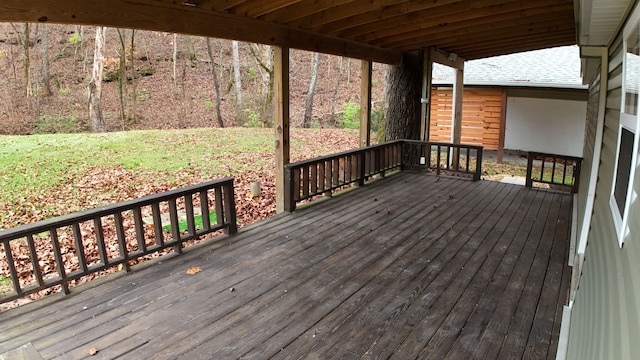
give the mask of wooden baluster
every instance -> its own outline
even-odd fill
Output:
[[[41,268],[40,267],[34,240],[33,235],[29,234],[26,238],[28,243],[30,259],[32,264],[33,269],[33,273],[40,288],[44,288],[44,284],[42,274]]]
[[[99,254],[101,263],[106,266],[109,262],[108,255],[106,251],[106,246],[104,238],[104,230],[103,230],[101,218],[98,217],[93,220],[96,239]]]
[[[216,216],[216,221],[218,226],[223,226],[225,220],[230,220],[225,218],[223,199],[222,188],[221,186],[216,186],[214,189],[214,197]]]
[[[179,254],[182,253],[181,237],[179,229],[179,225],[176,199],[174,198],[168,201],[169,207],[169,212],[171,225],[172,239],[174,243],[174,251]]]
[[[201,217],[202,229],[205,231],[209,231],[211,228],[211,223],[209,207],[208,200],[208,189],[202,189],[199,194],[200,203]]]
[[[317,194],[318,190],[318,163],[314,163],[310,165],[310,176],[309,174],[310,182],[310,194],[315,195]]]
[[[51,240],[55,258],[57,270],[59,276],[62,281],[62,289],[65,294],[69,294],[70,290],[69,289],[68,283],[66,280],[67,276],[66,275],[66,271],[60,247],[60,245],[57,233],[57,229],[54,228],[49,230]]]
[[[192,194],[184,195],[185,203],[185,210],[188,236],[192,237],[195,236],[196,231],[195,226],[195,217],[193,205],[193,201]]]
[[[81,271],[86,274],[88,270],[82,237],[81,231],[80,230],[79,223],[72,224],[72,229],[74,240],[74,244],[76,248],[76,253]]]
[[[158,246],[163,247],[164,245],[164,240],[163,227],[159,203],[153,203],[152,206],[152,212],[154,231],[155,241]]]
[[[122,213],[117,211],[114,215],[115,220],[116,232],[119,248],[120,254],[123,260],[122,265],[123,263],[123,268],[126,272],[130,272],[129,255],[127,247],[125,233],[123,223]]]
[[[10,245],[8,240],[3,242],[4,246],[6,260],[9,267],[11,277],[14,290],[19,295],[23,293],[20,283],[18,274],[16,269],[15,264]]]
[[[146,246],[144,230],[144,226],[142,218],[141,208],[137,207],[132,210],[134,217],[134,225],[136,236],[137,243],[138,247],[138,250],[142,252],[146,252]]]

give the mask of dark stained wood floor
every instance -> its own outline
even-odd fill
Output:
[[[489,181],[475,182],[402,172],[312,207],[266,221],[238,235],[121,276],[45,304],[35,303],[0,314],[0,353],[38,352],[42,358],[205,359],[374,359],[484,359],[555,358],[562,304],[566,303],[569,279],[567,256],[572,196]],[[203,270],[193,276],[185,273],[193,265]],[[91,348],[100,350],[95,356],[88,356]]]

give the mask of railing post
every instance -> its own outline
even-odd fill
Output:
[[[580,178],[581,168],[582,159],[576,159],[575,161],[574,178],[574,182],[572,187],[572,191],[573,193],[577,193],[579,189]]]
[[[227,232],[230,236],[237,233],[237,219],[235,203],[235,196],[233,180],[230,181],[224,184],[224,200],[225,204],[224,209],[225,213],[224,215],[228,222],[229,223]]]
[[[358,182],[358,186],[364,186],[365,182],[366,166],[366,151],[364,150],[360,150],[358,154],[357,159]]]
[[[295,210],[296,204],[294,197],[294,186],[293,171],[290,166],[285,166],[285,178],[284,207],[285,211],[292,212]]]
[[[473,181],[477,181],[481,180],[482,168],[483,153],[483,149],[482,147],[477,150],[477,159],[476,170],[474,174]]]
[[[526,179],[525,186],[531,188],[533,183],[532,176],[533,158],[534,156],[532,152],[528,152],[527,170],[526,175]]]

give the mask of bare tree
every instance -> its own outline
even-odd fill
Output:
[[[129,117],[134,124],[138,123],[137,122],[136,108],[137,102],[137,89],[135,61],[135,36],[136,30],[131,28],[131,35],[129,52],[130,58],[130,66],[131,76],[130,74],[131,82],[131,104],[130,108],[131,112]]]
[[[25,84],[26,92],[26,96],[29,97],[33,95],[32,91],[30,71],[30,30],[29,23],[24,23],[24,36],[23,38],[24,56]]]
[[[48,24],[43,24],[43,32],[42,37],[43,35],[42,52],[42,64],[44,95],[47,96],[51,96],[52,92],[50,83],[49,60],[49,43],[48,39],[49,35],[49,31]]]
[[[96,27],[94,58],[92,76],[88,86],[89,100],[89,113],[91,130],[94,132],[102,132],[105,130],[105,126],[101,106],[101,96],[103,73],[104,67],[103,48],[105,40],[106,31],[106,27]]]
[[[178,34],[174,32],[173,37],[173,53],[172,57],[173,63],[173,79],[174,91],[176,87],[177,89],[177,68],[178,48]]]
[[[216,108],[217,122],[219,127],[223,128],[224,124],[221,113],[221,96],[219,82],[214,58],[210,39],[208,36],[206,39],[207,51],[210,59],[214,85],[216,96]]]
[[[233,40],[232,43],[232,53],[233,59],[234,77],[234,81],[236,92],[237,114],[238,122],[243,118],[242,114],[243,108],[242,89],[241,80],[241,73],[239,51],[239,45],[238,41]]]
[[[305,104],[305,110],[303,122],[303,128],[311,128],[311,121],[313,105],[313,99],[316,85],[317,81],[318,71],[321,60],[321,53],[317,52],[314,56],[313,59],[311,75],[308,91]]]
[[[249,44],[249,49],[252,56],[259,66],[262,76],[261,92],[262,98],[261,118],[263,123],[263,127],[272,127],[272,119],[273,113],[272,109],[273,91],[273,50],[271,46],[267,45]],[[263,49],[259,49],[262,45]]]
[[[336,105],[341,82],[344,72],[344,67],[345,59],[346,58],[342,57],[340,59],[338,75],[336,80],[336,84],[334,90],[332,98],[331,107],[331,122],[332,122],[334,126],[336,122],[335,117],[335,109]]]
[[[119,115],[119,119],[121,120],[123,129],[123,131],[125,127],[126,109],[125,99],[126,89],[126,80],[125,82],[126,74],[126,35],[124,31],[118,28],[116,30],[120,44],[119,59],[118,82],[118,91],[120,108]]]

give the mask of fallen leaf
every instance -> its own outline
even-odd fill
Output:
[[[196,266],[189,268],[186,272],[186,274],[191,275],[193,275],[197,273],[201,272],[201,268],[197,266]]]
[[[90,349],[88,353],[89,353],[90,356],[96,355],[99,351],[98,348],[94,347]]]

